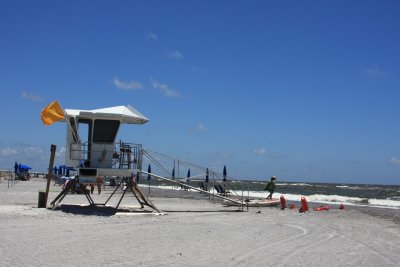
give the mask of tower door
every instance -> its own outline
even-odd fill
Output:
[[[80,142],[81,148],[81,157],[82,161],[81,164],[85,167],[91,167],[91,163],[92,145],[91,139],[92,141],[92,120],[88,119],[79,119],[78,122],[78,130],[81,143]]]

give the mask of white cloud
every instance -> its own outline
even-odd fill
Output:
[[[23,91],[21,94],[21,96],[22,98],[30,100],[35,102],[39,102],[43,101],[42,97],[41,97],[30,92]]]
[[[398,157],[393,157],[389,160],[389,164],[390,163],[394,165],[400,165],[400,158]]]
[[[169,88],[169,86],[151,78],[152,86],[154,89],[158,90],[163,94],[166,96],[171,97],[178,97],[180,96],[178,92],[175,90],[171,88]]]
[[[64,158],[66,153],[66,149],[65,147],[61,147],[57,152],[56,150],[56,156],[60,158]]]
[[[207,131],[207,128],[204,123],[201,122],[197,123],[197,124],[195,128],[196,130],[202,132]]]
[[[138,90],[143,88],[143,85],[139,82],[133,80],[129,82],[122,81],[120,80],[116,77],[114,77],[113,83],[115,87],[116,87],[120,89],[127,90]]]
[[[267,154],[267,150],[264,148],[256,148],[258,149],[254,149],[253,152],[256,154],[261,155],[265,155]]]
[[[24,155],[25,158],[30,159],[37,159],[47,154],[47,151],[40,147],[31,145],[25,145],[27,146],[22,146],[18,148],[18,154],[20,154]]]
[[[371,65],[367,68],[364,71],[364,73],[368,75],[369,77],[374,78],[380,78],[386,76],[386,73],[376,64],[372,64],[374,65]]]
[[[146,34],[146,39],[154,40],[158,40],[158,39],[157,35],[152,32],[150,32]]]
[[[5,157],[13,156],[18,154],[18,151],[16,149],[12,148],[1,148],[0,151],[0,156]]]
[[[170,51],[166,53],[166,57],[172,59],[183,59],[183,57],[184,57],[182,53],[176,50],[174,51]]]
[[[8,166],[10,168],[14,167],[15,160],[19,163],[25,164],[30,166],[36,171],[40,170],[43,171],[47,169],[50,156],[50,152],[48,148],[40,146],[28,144],[20,144],[6,146],[0,148],[0,167],[4,167]],[[64,163],[66,148],[61,146],[56,152],[55,164],[60,164]]]

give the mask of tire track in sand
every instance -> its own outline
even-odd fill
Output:
[[[276,225],[280,224],[291,228],[294,228],[300,231],[301,233],[291,237],[279,240],[280,241],[270,242],[263,246],[258,247],[257,249],[253,249],[249,251],[243,253],[235,259],[235,264],[244,265],[252,265],[254,256],[266,250],[268,250],[272,253],[283,253],[278,249],[280,244],[290,244],[289,241],[295,240],[299,238],[303,237],[309,234],[309,231],[305,228],[298,225],[283,223],[273,223]],[[255,265],[258,262],[254,262]]]

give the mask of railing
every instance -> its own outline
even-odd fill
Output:
[[[245,206],[245,200],[249,198],[249,187],[248,183],[226,176],[224,181],[224,174],[210,169],[208,169],[195,164],[147,149],[143,149],[143,159],[145,164],[152,164],[153,170],[151,176],[157,178],[162,177],[162,180],[174,181],[174,184],[180,184],[183,188],[188,185],[188,188],[193,188],[200,181],[205,181],[206,187],[210,192],[209,197],[214,197],[218,194],[215,190],[215,184],[222,184],[225,189],[231,192],[229,199],[232,197],[237,199],[232,202],[242,202],[242,207]],[[151,172],[143,171],[147,168],[144,168],[142,173],[147,174]],[[208,174],[208,183],[204,180]],[[198,191],[205,191],[203,190],[195,189]],[[188,173],[190,168],[190,177]],[[150,180],[146,181],[150,184]],[[156,171],[158,175],[155,174]]]
[[[76,167],[98,168],[115,169],[140,169],[142,165],[142,145],[138,144],[121,142],[111,144],[103,143],[92,143],[86,142],[79,144],[71,144],[70,153],[70,159],[79,162],[79,166],[73,166]]]

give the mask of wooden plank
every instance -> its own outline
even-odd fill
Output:
[[[50,152],[51,150],[50,158],[48,174],[47,181],[45,197],[44,206],[47,207],[47,203],[49,191],[49,189],[53,171],[53,167],[55,155],[56,149],[56,145],[52,144],[51,147]]]

